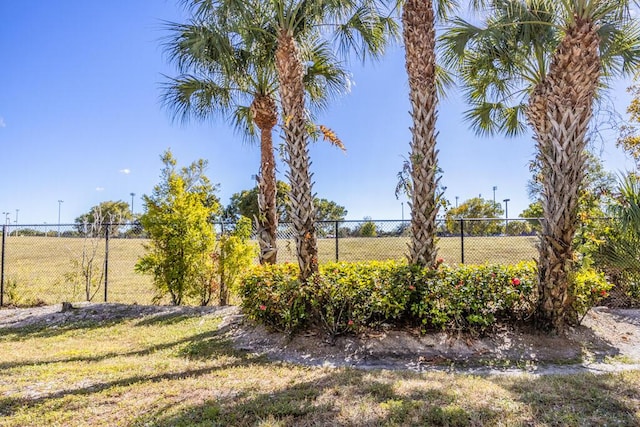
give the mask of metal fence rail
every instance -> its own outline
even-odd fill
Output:
[[[4,225],[2,231],[0,293],[0,306],[46,304],[84,300],[147,304],[154,302],[154,289],[151,277],[136,273],[134,267],[140,256],[145,253],[146,235],[138,223],[94,226],[78,224],[52,225]],[[537,241],[536,232],[540,227],[539,219],[514,219],[471,219],[439,220],[437,231],[438,256],[449,264],[515,263],[537,259]],[[410,241],[410,220],[363,220],[359,221],[327,221],[317,223],[319,262],[405,259]],[[278,262],[296,262],[295,233],[291,224],[282,223],[278,230]],[[222,233],[233,229],[234,223],[214,223],[216,233]]]

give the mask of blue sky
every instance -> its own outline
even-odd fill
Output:
[[[252,175],[258,171],[259,155],[257,147],[244,144],[223,121],[182,124],[172,123],[169,112],[162,110],[159,99],[162,74],[177,74],[162,54],[163,21],[183,22],[187,16],[175,0],[114,0],[107,2],[79,0],[36,0],[27,2],[0,0],[0,50],[3,59],[0,68],[0,211],[10,213],[9,220],[14,224],[17,208],[21,224],[57,223],[60,199],[61,223],[69,223],[92,206],[107,200],[131,201],[130,193],[135,193],[134,211],[142,209],[141,195],[150,193],[160,174],[160,154],[169,147],[182,165],[203,157],[209,161],[208,177],[220,185],[219,196],[225,205],[232,194],[253,185]],[[354,83],[350,94],[342,96],[317,121],[334,129],[347,147],[346,154],[319,141],[310,148],[317,196],[334,200],[348,209],[348,219],[400,219],[402,201],[395,198],[396,175],[409,152],[410,128],[408,90],[401,47],[395,47],[378,64],[350,64]],[[453,202],[481,195],[490,200],[497,185],[496,200],[510,199],[508,216],[517,216],[529,203],[525,187],[529,178],[528,163],[534,151],[533,142],[528,135],[515,139],[476,137],[462,118],[464,106],[455,92],[440,104],[438,125],[440,158],[447,198]],[[607,169],[620,172],[633,166],[614,146],[615,135],[604,135],[611,140],[598,144]],[[623,114],[630,99],[625,90],[630,81],[615,83],[611,96],[619,113]],[[285,165],[279,164],[279,179],[284,179]],[[405,219],[410,211],[404,199]]]

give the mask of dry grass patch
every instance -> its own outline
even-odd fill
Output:
[[[420,374],[411,372],[316,368],[269,361],[265,358],[234,350],[225,333],[225,323],[220,316],[229,313],[210,308],[192,309],[144,308],[144,313],[129,309],[114,318],[90,321],[82,317],[84,307],[61,323],[53,323],[47,316],[19,327],[0,330],[0,426],[64,425],[69,426],[201,426],[220,425],[249,426],[328,425],[378,426],[426,425],[457,426],[640,425],[640,372],[598,375],[582,374],[570,376],[478,376],[433,372]],[[127,307],[112,306],[114,311]]]

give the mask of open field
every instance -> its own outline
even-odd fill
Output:
[[[216,309],[154,308],[157,314],[147,311],[145,316],[133,307],[111,307],[122,312],[117,316],[98,321],[83,316],[90,307],[66,313],[67,321],[50,326],[52,315],[41,315],[38,324],[0,330],[0,426],[216,426],[282,426],[303,425],[398,426],[421,425],[448,426],[640,426],[640,371],[604,374],[487,376],[433,372],[424,373],[308,367],[278,362],[234,350],[220,328],[221,322]]]
[[[5,276],[8,280],[8,291],[12,290],[12,282],[16,284],[14,290],[23,303],[39,301],[50,303],[85,300],[85,291],[80,278],[68,277],[79,271],[73,264],[82,260],[83,248],[86,242],[80,238],[37,237],[12,236],[6,239]],[[150,277],[135,273],[134,266],[139,256],[143,254],[145,239],[112,239],[109,244],[108,295],[109,301],[132,303],[150,303],[153,296],[153,285]],[[103,269],[105,248],[101,239],[95,259],[96,271]],[[104,301],[104,287],[100,285],[93,300]]]
[[[79,279],[70,277],[79,270],[73,263],[81,260],[84,245],[88,244],[81,238],[9,236],[6,241],[5,272],[8,292],[13,292],[19,302],[25,304],[41,301],[47,303],[86,300],[84,288]],[[148,304],[153,299],[153,288],[151,277],[134,273],[134,265],[143,253],[145,239],[111,239],[109,246],[108,301],[114,302]],[[536,237],[507,236],[499,237],[464,237],[465,263],[508,263],[534,259],[536,255]],[[405,237],[373,237],[369,238],[340,238],[338,242],[338,259],[344,261],[404,259],[409,239]],[[459,263],[461,259],[461,240],[456,237],[446,237],[439,240],[439,255],[448,263]],[[336,240],[319,238],[320,263],[336,260]],[[296,262],[294,241],[290,240],[279,240],[279,262]],[[102,267],[104,263],[104,239],[99,244],[95,265]],[[94,301],[104,301],[104,289],[102,285],[95,289]],[[6,301],[11,301],[5,294]]]

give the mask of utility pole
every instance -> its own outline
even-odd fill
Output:
[[[496,194],[497,186],[493,186],[493,200],[495,206],[496,204]]]
[[[131,198],[131,203],[130,208],[132,216],[134,213],[134,199],[135,193],[131,192],[130,194]]]
[[[502,201],[505,203],[505,234],[507,234],[508,226],[508,202],[511,200],[507,198]]]
[[[61,204],[65,201],[61,200],[58,200],[59,209],[58,210],[58,231],[57,233],[59,238],[61,235],[60,231],[61,215]]]

